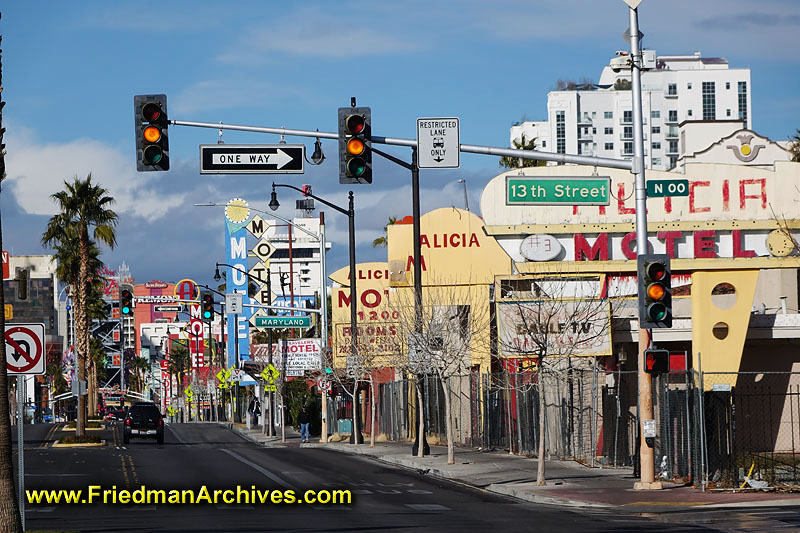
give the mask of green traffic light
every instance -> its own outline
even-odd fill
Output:
[[[122,308],[122,313],[126,315],[130,313],[130,308],[126,306]]]
[[[326,374],[332,374],[333,370],[331,369],[333,368],[327,367],[325,369]]]
[[[367,168],[366,163],[362,158],[357,157],[350,159],[347,163],[347,170],[349,175],[356,177],[360,176],[364,174]]]
[[[649,318],[654,321],[661,321],[665,318],[667,314],[667,310],[665,305],[659,302],[656,302],[647,307],[647,311]]]
[[[211,313],[209,311],[205,311],[203,314],[203,317],[206,319],[210,319],[211,317]]]

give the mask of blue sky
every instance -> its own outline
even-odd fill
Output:
[[[194,203],[243,198],[256,208],[266,209],[272,176],[199,175],[197,145],[217,142],[217,130],[170,127],[170,172],[135,172],[132,99],[134,94],[167,93],[170,119],[336,131],[337,107],[349,105],[351,95],[372,108],[373,134],[414,139],[417,117],[454,116],[461,118],[461,143],[507,147],[509,126],[521,118],[544,119],[547,94],[559,79],[598,79],[603,65],[626,45],[620,36],[628,25],[627,7],[621,0],[465,1],[419,2],[313,1],[295,2],[119,1],[47,2],[34,4],[17,0],[2,3],[1,34],[8,176],[0,196],[4,248],[15,255],[44,253],[38,241],[55,206],[48,197],[63,187],[63,180],[90,173],[116,197],[120,220],[117,249],[104,251],[103,258],[112,269],[127,261],[137,281],[193,279],[210,283],[215,261],[224,258],[222,209],[193,207]],[[800,27],[800,3],[793,0],[672,0],[645,0],[638,9],[645,46],[665,55],[701,51],[705,57],[724,56],[732,66],[751,68],[754,130],[775,140],[786,140],[800,125],[800,80],[796,36]],[[355,185],[358,261],[385,260],[385,251],[370,247],[389,217],[411,214],[409,171],[378,159],[372,185]],[[460,169],[421,171],[423,213],[440,206],[463,205],[460,177],[466,180],[473,210],[484,185],[499,172],[497,158],[462,153]],[[339,184],[334,141],[322,142],[329,159],[319,167],[307,166],[306,175],[273,176],[281,183],[312,184],[315,194],[345,206],[348,187]],[[328,260],[330,273],[347,264],[347,220],[328,211],[328,236],[334,245]],[[276,143],[274,135],[224,132],[226,143]],[[409,148],[389,147],[388,151],[408,161]],[[281,204],[293,207],[295,197],[281,190]],[[287,142],[305,142],[311,151],[312,141],[288,136]],[[290,218],[295,212],[284,207],[279,213]]]

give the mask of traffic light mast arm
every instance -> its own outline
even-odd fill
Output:
[[[614,168],[632,171],[633,165],[632,161],[568,154],[561,154],[531,150],[519,150],[500,147],[460,144],[459,148],[461,152],[495,156],[548,161],[563,163],[581,164],[607,168]],[[169,124],[177,126],[199,127],[222,130],[226,129],[230,130],[314,138],[322,138],[335,140],[339,139],[338,133],[280,128],[251,126],[176,120],[169,120]],[[417,147],[417,141],[413,139],[391,138],[372,135],[371,142],[375,151],[374,144],[382,144],[413,147]]]
[[[347,216],[351,215],[350,210],[344,209],[321,198],[311,193],[306,193],[300,188],[291,185],[285,184],[277,184],[273,182],[273,188],[287,188],[292,189],[302,194],[307,197],[310,197],[339,212]]]

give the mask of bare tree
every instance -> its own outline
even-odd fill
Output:
[[[497,305],[498,339],[499,348],[504,356],[525,357],[536,359],[535,383],[539,393],[539,433],[537,485],[545,485],[546,418],[545,413],[546,375],[559,372],[559,362],[574,356],[606,354],[611,353],[611,306],[609,300],[600,297],[604,280],[603,276],[561,274],[522,278],[502,281]],[[522,386],[528,387],[533,381],[523,380]]]
[[[392,303],[398,317],[398,339],[406,344],[397,351],[408,355],[401,366],[417,379],[417,399],[421,407],[422,401],[419,377],[428,374],[435,376],[444,393],[446,434],[448,451],[447,464],[454,464],[454,435],[452,405],[452,378],[462,374],[469,368],[474,357],[482,354],[476,353],[486,348],[485,338],[490,325],[488,287],[484,285],[461,286],[452,284],[436,284],[428,287],[424,295],[422,308],[418,318],[413,301],[413,291],[409,289],[397,290]],[[424,426],[421,415],[418,434],[422,435]],[[418,446],[418,456],[421,456],[423,446]],[[421,320],[421,328],[417,327],[417,320]]]

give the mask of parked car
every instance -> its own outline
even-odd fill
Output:
[[[127,444],[131,438],[155,438],[159,444],[163,444],[164,440],[164,421],[158,406],[151,402],[136,402],[131,406],[126,415],[123,430],[123,442]]]

